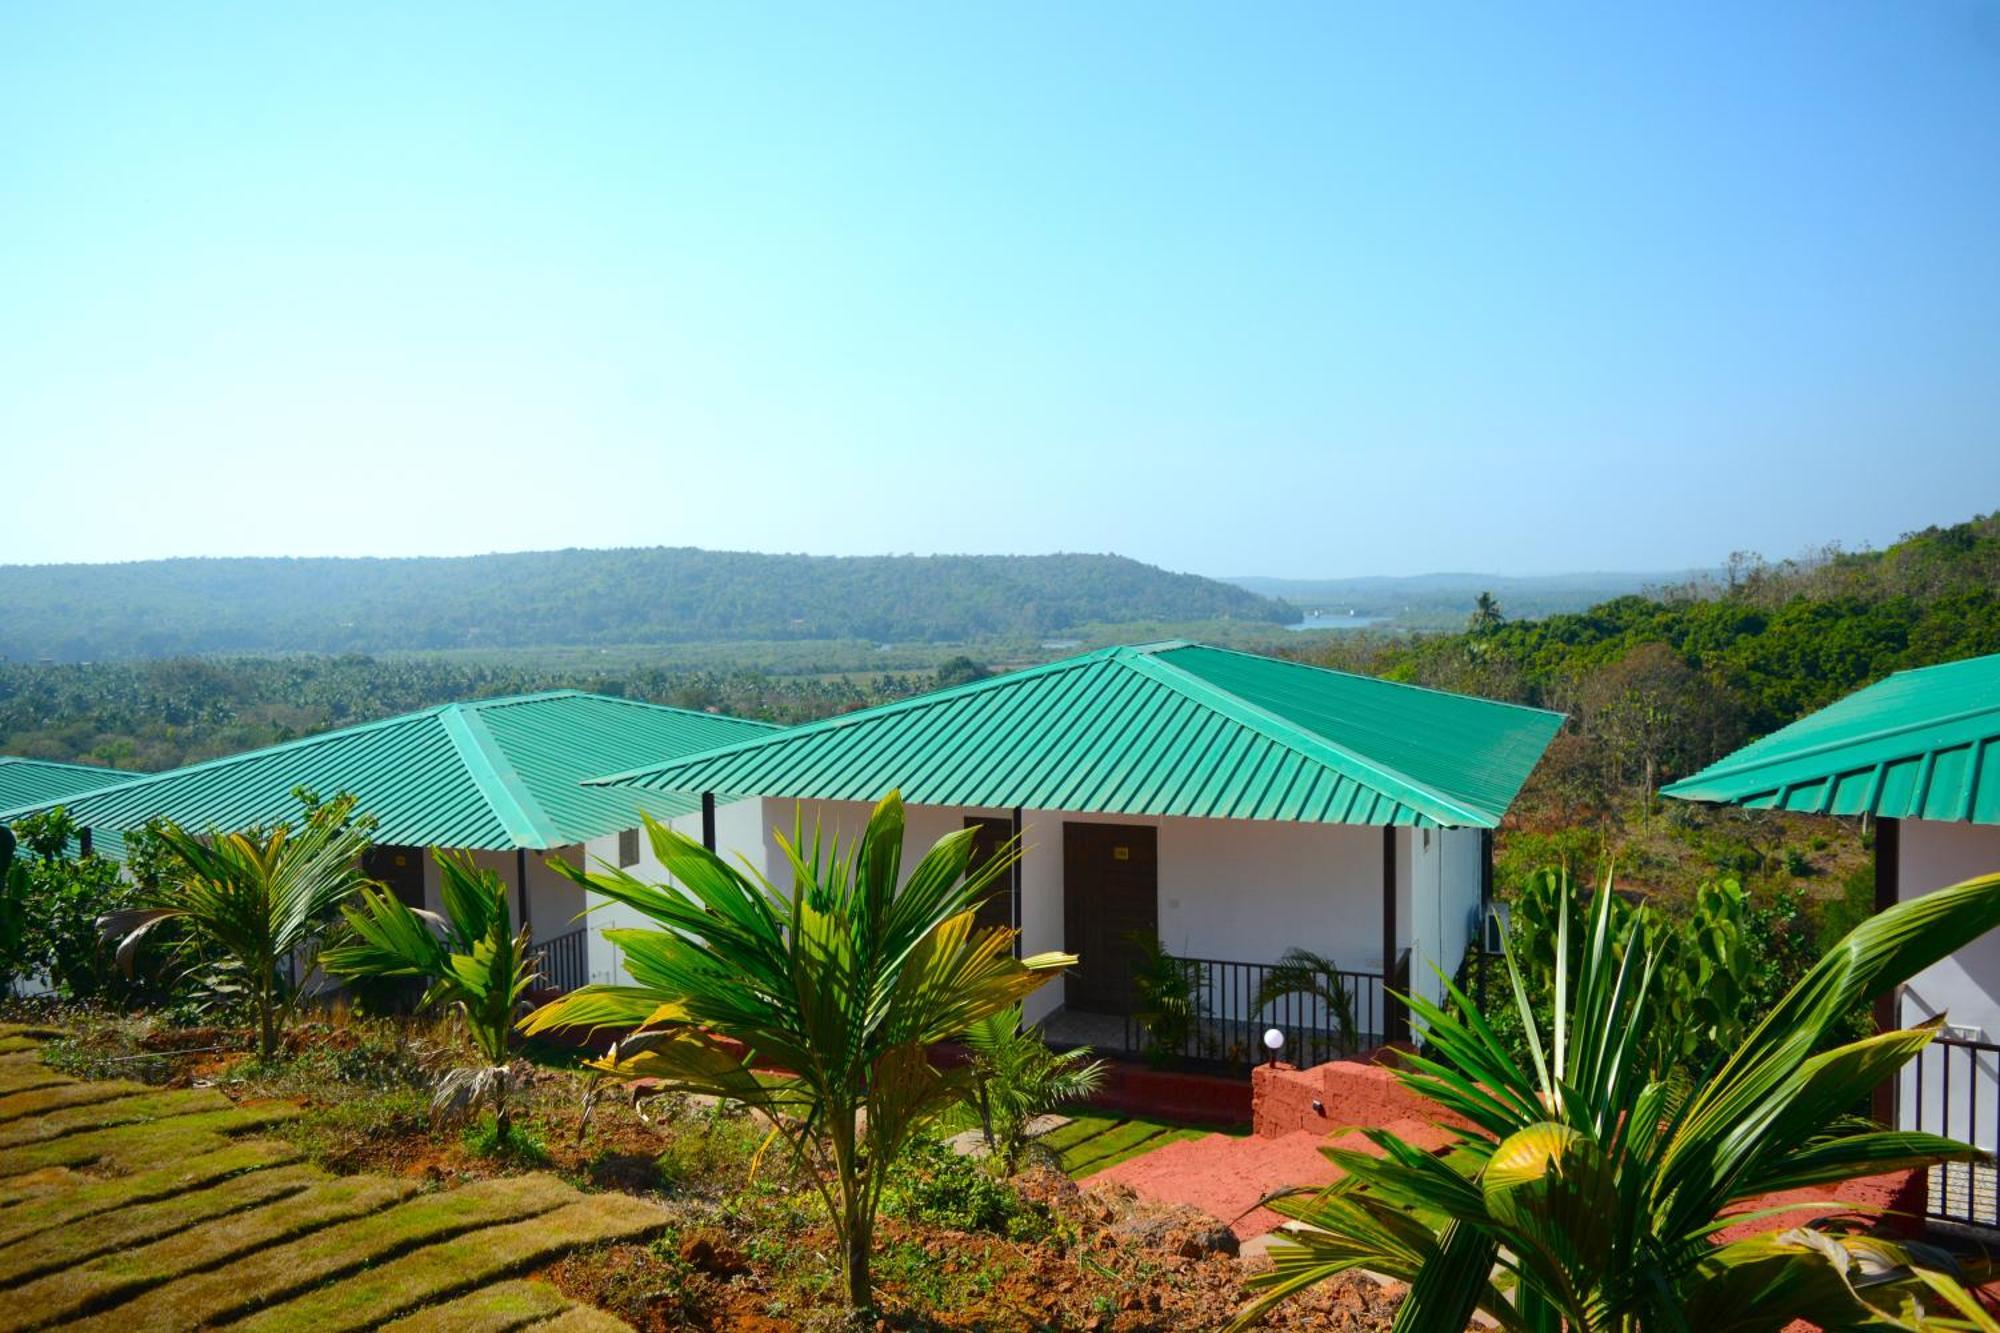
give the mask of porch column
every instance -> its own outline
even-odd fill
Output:
[[[1880,914],[1900,901],[1900,820],[1880,817],[1876,822],[1874,854],[1874,912]],[[1871,1095],[1871,1117],[1882,1124],[1895,1128],[1897,1115],[1897,1098],[1901,1070],[1886,1076]],[[1900,1005],[1901,989],[1900,985],[1879,997],[1874,1002],[1874,1022],[1878,1031],[1890,1031],[1900,1026]]]
[[[527,849],[516,847],[516,877],[519,908],[518,919],[521,927],[526,929],[530,924]]]
[[[1011,901],[1010,918],[1014,934],[1012,947],[1016,959],[1023,956],[1022,932],[1023,926],[1023,890],[1022,865],[1023,810],[1016,806],[1011,813],[1011,833],[1015,856],[1009,872]]]
[[[712,853],[717,847],[716,822],[716,807],[715,794],[711,792],[703,792],[701,796],[701,821],[703,846]]]
[[[1382,957],[1384,1042],[1399,1040],[1407,1035],[1400,1004],[1391,997],[1390,990],[1395,980],[1398,930],[1397,915],[1397,875],[1396,826],[1386,824],[1383,829],[1382,860]]]
[[[1476,980],[1476,999],[1483,1012],[1486,998],[1487,944],[1491,925],[1495,832],[1490,829],[1480,830],[1480,854],[1481,858],[1480,903],[1476,942],[1479,960]]]

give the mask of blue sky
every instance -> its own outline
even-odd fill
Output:
[[[1958,3],[1674,7],[1356,6],[189,5],[11,1],[0,29],[0,562],[205,554],[450,554],[574,545],[676,544],[825,553],[1111,550],[1194,572],[1302,575],[1672,568],[1837,539],[1856,546],[2000,505],[2000,6]]]

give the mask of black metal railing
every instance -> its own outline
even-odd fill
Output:
[[[1276,1027],[1286,1039],[1277,1057],[1304,1067],[1378,1047],[1396,1028],[1398,1006],[1389,995],[1380,973],[1345,970],[1315,970],[1301,977],[1297,968],[1282,969],[1278,964],[1172,957],[1142,977],[1129,968],[1125,977],[1124,1050],[1156,1059],[1244,1068],[1271,1056],[1262,1043],[1265,1030]]]
[[[565,992],[579,988],[589,982],[588,957],[588,928],[579,928],[531,946],[529,953],[540,967],[542,987]]]
[[[1929,1169],[1926,1212],[1929,1218],[1990,1228],[2000,1227],[2000,1095],[2000,1044],[1939,1036],[1926,1046],[1901,1073],[1902,1128],[1941,1135],[1972,1144],[1985,1154],[1979,1160],[1934,1166]]]

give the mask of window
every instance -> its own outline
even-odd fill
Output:
[[[639,859],[639,830],[629,829],[620,832],[618,836],[618,867],[623,868],[635,865]]]

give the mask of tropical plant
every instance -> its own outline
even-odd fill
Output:
[[[1032,1122],[1064,1104],[1090,1097],[1102,1085],[1106,1070],[1105,1062],[1091,1059],[1091,1049],[1082,1047],[1059,1053],[1050,1050],[1039,1027],[1023,1025],[1023,1007],[1018,1005],[992,1013],[967,1029],[964,1038],[971,1052],[969,1102],[978,1115],[988,1149],[1007,1174],[1013,1173],[1028,1142]]]
[[[919,1132],[952,1104],[968,1074],[932,1068],[926,1057],[929,1045],[961,1035],[993,1013],[1009,1008],[1076,960],[1054,952],[1016,960],[1008,928],[975,929],[975,907],[1015,857],[1010,850],[969,869],[975,829],[939,839],[904,881],[901,872],[905,810],[893,792],[873,810],[864,834],[843,853],[838,839],[778,838],[793,870],[791,892],[735,868],[698,844],[648,819],[650,844],[675,884],[655,887],[610,867],[593,873],[555,863],[581,886],[652,918],[662,929],[607,929],[636,984],[583,987],[534,1012],[523,1024],[529,1033],[576,1026],[637,1028],[592,1066],[617,1079],[657,1078],[665,1088],[732,1099],[762,1113],[820,1194],[840,1244],[849,1301],[857,1311],[872,1306],[870,1263],[875,1220],[888,1171]]]
[[[489,1103],[493,1109],[497,1144],[509,1145],[512,1037],[517,1007],[539,974],[527,926],[513,931],[506,886],[495,872],[479,868],[463,853],[434,852],[444,914],[412,908],[387,889],[365,888],[343,908],[347,937],[321,951],[318,962],[331,974],[354,978],[421,978],[429,983],[418,1008],[447,1005],[461,1013],[483,1064],[451,1068],[438,1082],[432,1108],[434,1116],[456,1118]]]
[[[189,963],[222,964],[248,992],[257,1015],[260,1060],[270,1060],[276,1053],[279,1036],[300,994],[281,968],[313,944],[333,909],[370,882],[358,868],[358,859],[369,844],[370,822],[355,817],[353,797],[342,796],[324,804],[308,801],[301,824],[197,836],[168,821],[155,830],[172,872],[170,879],[142,896],[138,905],[104,914],[96,923],[104,939],[116,941],[118,963],[129,970],[140,941],[166,921],[182,926],[175,948]]]
[[[0,824],[0,982],[4,982],[6,994],[11,994],[16,980],[27,972],[29,964],[28,943],[29,883],[27,866],[16,861],[16,838],[12,830]]]
[[[1267,970],[1252,1003],[1252,1009],[1260,1013],[1267,1007],[1292,997],[1303,997],[1310,1007],[1324,1012],[1341,1050],[1351,1052],[1360,1046],[1353,995],[1341,978],[1339,966],[1334,960],[1304,948],[1293,948],[1285,952],[1276,964]]]
[[[1779,1330],[1795,1318],[1835,1328],[1946,1328],[1920,1302],[1941,1302],[1972,1327],[1996,1328],[1962,1290],[1944,1253],[1825,1223],[1720,1242],[1725,1226],[1784,1213],[1754,1205],[1770,1194],[1981,1155],[1966,1143],[1849,1120],[1849,1109],[1930,1041],[1936,1026],[1882,1033],[1820,1052],[1821,1039],[1855,1001],[1883,992],[2000,923],[2000,874],[1903,902],[1855,928],[1800,981],[1732,1052],[1696,1075],[1653,1054],[1674,1049],[1649,1034],[1673,1020],[1661,998],[1661,950],[1640,918],[1615,931],[1610,887],[1596,896],[1572,967],[1567,910],[1560,914],[1552,1017],[1537,1022],[1520,967],[1507,951],[1508,976],[1529,1037],[1529,1065],[1515,1061],[1454,985],[1455,1014],[1411,996],[1427,1045],[1397,1076],[1469,1126],[1451,1154],[1440,1159],[1385,1131],[1367,1131],[1384,1156],[1329,1149],[1345,1178],[1320,1194],[1279,1200],[1280,1209],[1308,1226],[1274,1247],[1264,1294],[1237,1323],[1244,1327],[1282,1298],[1340,1272],[1362,1267],[1409,1282],[1397,1329],[1462,1329],[1478,1310],[1509,1331],[1590,1333],[1644,1329]]]
[[[1196,967],[1166,950],[1151,932],[1135,932],[1127,937],[1132,949],[1133,1017],[1140,1022],[1146,1033],[1146,1058],[1157,1067],[1173,1062],[1185,1049],[1203,1008]]]

